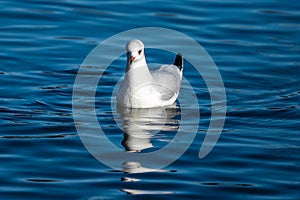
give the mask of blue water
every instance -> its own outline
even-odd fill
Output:
[[[296,1],[280,1],[270,0],[245,2],[241,0],[219,1],[115,1],[41,1],[31,0],[25,1],[5,0],[0,3],[1,20],[0,29],[0,126],[0,195],[1,199],[181,199],[300,199],[300,179],[299,175],[300,157],[300,103],[300,3]],[[198,153],[210,120],[210,100],[208,91],[204,82],[195,77],[191,67],[185,67],[184,75],[193,87],[199,100],[201,115],[200,125],[193,143],[180,159],[158,172],[136,173],[124,170],[114,170],[101,163],[88,152],[81,141],[76,130],[72,113],[72,91],[77,71],[85,58],[100,42],[113,35],[126,30],[146,26],[164,27],[181,32],[191,37],[203,46],[215,62],[222,76],[225,85],[227,97],[227,114],[225,126],[218,142],[209,155],[202,159],[198,159]],[[121,57],[108,68],[103,90],[98,89],[96,108],[98,119],[103,127],[109,131],[108,137],[115,144],[125,150],[126,136],[116,124],[113,114],[122,122],[122,118],[111,110],[110,97],[116,82],[125,71],[125,57]],[[170,111],[172,116],[168,122],[174,128],[150,136],[153,146],[145,150],[151,152],[167,145],[174,136],[180,119],[180,109]],[[147,54],[151,62],[164,63],[171,62],[173,57],[156,56],[158,52],[150,49]],[[145,127],[156,130],[157,123],[150,124]],[[119,44],[123,50],[125,44]],[[194,116],[192,107],[190,116]],[[123,123],[131,123],[124,119]]]

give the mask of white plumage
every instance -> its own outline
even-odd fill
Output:
[[[134,39],[129,42],[126,46],[127,56],[127,62],[125,78],[121,85],[117,95],[117,101],[118,105],[123,107],[138,108],[147,108],[165,106],[173,104],[176,100],[178,96],[180,88],[182,78],[183,64],[183,60],[181,54],[177,54],[174,64],[168,65],[163,65],[157,70],[150,72],[146,62],[144,51],[144,44],[139,40]]]

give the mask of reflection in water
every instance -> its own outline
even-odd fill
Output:
[[[123,165],[123,170],[121,170],[125,173],[143,173],[147,172],[154,171],[153,169],[148,168],[144,167],[138,162],[124,162]],[[156,172],[170,172],[170,170],[155,169],[155,171]]]
[[[117,110],[121,117],[122,121],[122,128],[124,133],[124,137],[122,142],[122,146],[129,152],[142,152],[142,150],[148,149],[154,147],[153,142],[155,135],[161,131],[176,131],[179,127],[180,109],[174,105],[173,106],[142,109],[138,109],[126,108],[118,107]],[[123,163],[123,173],[139,173],[153,171],[153,169],[146,168],[142,166],[139,162],[125,161]],[[166,170],[154,170],[157,171],[168,171]]]
[[[155,191],[143,190],[127,189],[122,189],[122,191],[127,193],[128,194],[136,194],[134,195],[139,194],[157,194],[155,195],[160,194],[172,194],[175,192],[165,191]]]
[[[138,109],[124,108],[118,107],[117,110],[121,117],[122,121],[121,125],[124,133],[122,144],[126,151],[134,153],[142,153],[143,150],[152,148],[154,147],[153,143],[155,143],[155,135],[161,131],[175,131],[179,128],[180,118],[180,109],[174,105],[175,106],[169,107],[162,107],[143,109]],[[140,162],[124,161],[123,166],[122,172],[127,174],[148,172],[154,170],[149,168],[143,167]],[[120,191],[130,194],[170,194],[173,193],[169,191],[151,190],[145,190],[124,188]],[[140,179],[129,177],[121,177],[121,182],[139,182]],[[154,172],[174,172],[174,170],[166,170],[158,169]]]
[[[118,108],[118,112],[119,112],[123,121],[122,127],[124,132],[124,138],[122,144],[126,151],[136,152],[140,152],[145,149],[153,147],[150,139],[156,134],[161,131],[177,130],[179,126],[179,120],[174,118],[179,111],[178,107],[172,106],[174,107],[162,107],[143,109]]]

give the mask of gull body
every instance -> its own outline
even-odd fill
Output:
[[[133,108],[145,108],[158,107],[172,105],[176,100],[178,96],[180,88],[182,78],[183,64],[183,60],[181,54],[177,54],[175,59],[174,64],[166,65],[162,65],[159,69],[154,71],[150,71],[147,64],[144,51],[144,44],[139,40],[136,39],[132,40],[126,45],[127,57],[126,71],[125,78],[122,83],[117,95],[117,102],[118,106]]]

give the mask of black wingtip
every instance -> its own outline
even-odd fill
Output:
[[[181,52],[180,54],[179,52],[176,56],[174,63],[175,67],[176,65],[180,71],[183,69],[183,60]]]

